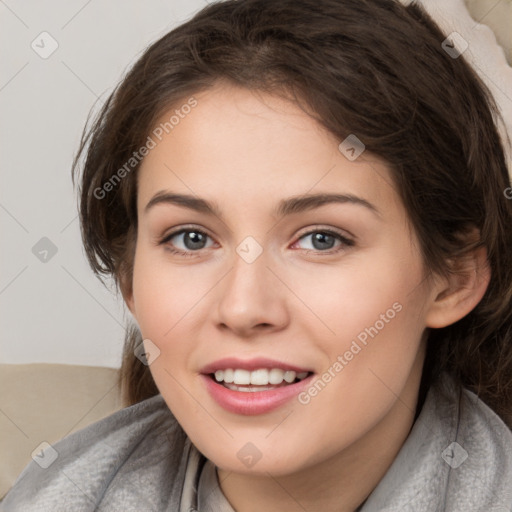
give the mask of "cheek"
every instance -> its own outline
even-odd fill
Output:
[[[199,332],[209,311],[207,296],[212,287],[218,279],[218,273],[204,265],[179,266],[170,263],[164,253],[143,247],[136,253],[133,276],[133,294],[136,317],[143,339],[148,339],[159,348],[161,356],[150,365],[150,370],[159,389],[166,395],[170,389],[176,391],[180,385],[171,377],[189,377],[196,369],[191,367],[191,356],[197,349],[196,340],[203,338]]]
[[[422,280],[423,272],[421,261],[415,254],[403,252],[398,262],[395,250],[391,247],[367,258],[355,258],[335,271],[331,266],[314,273],[302,273],[306,277],[301,280],[301,288],[296,291],[298,296],[307,297],[307,305],[316,316],[309,314],[307,320],[299,320],[308,340],[316,340],[317,347],[324,353],[324,371],[331,372],[325,378],[337,382],[330,388],[333,400],[342,400],[345,406],[356,409],[359,403],[375,400],[382,402],[386,396],[391,396],[389,389],[399,391],[403,387],[417,356],[423,331],[425,327],[423,310],[426,296],[419,284]],[[379,379],[387,383],[388,389]],[[344,394],[346,390],[350,390],[349,395]]]
[[[390,249],[381,251],[377,254],[357,255],[336,266],[319,266],[315,268],[297,268],[287,271],[286,281],[294,283],[293,290],[302,301],[310,312],[304,317],[317,326],[317,335],[331,340],[335,338],[345,343],[376,324],[379,332],[389,331],[392,324],[394,329],[405,325],[404,317],[418,319],[417,314],[420,303],[414,293],[422,278],[422,270],[418,260],[412,257],[402,264],[397,261],[395,252]]]
[[[165,257],[154,257],[156,252],[142,248],[137,252],[134,264],[133,285],[133,291],[135,310],[138,323],[143,335],[149,337],[153,336],[157,339],[164,339],[170,336],[175,327],[205,292],[206,282],[203,287],[200,280],[190,272],[170,265],[165,261]]]
[[[169,266],[151,256],[151,252],[142,249],[136,254],[133,276],[133,291],[136,319],[144,340],[149,340],[159,349],[159,354],[149,366],[150,371],[157,387],[164,397],[173,412],[187,409],[182,397],[179,384],[187,373],[187,363],[191,345],[183,335],[188,320],[187,313],[197,300],[193,285],[189,286],[183,272],[169,272]]]

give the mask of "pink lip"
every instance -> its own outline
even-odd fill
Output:
[[[222,407],[226,410],[237,414],[248,415],[256,415],[269,412],[279,407],[298,395],[302,390],[310,384],[313,374],[298,382],[273,389],[264,391],[248,392],[234,391],[227,388],[213,379],[208,375],[200,375],[211,397]],[[256,368],[269,368],[269,366],[261,365]],[[234,365],[235,368],[241,368],[241,365]],[[286,367],[278,366],[283,369],[289,369]],[[226,368],[233,367],[228,365]]]
[[[308,372],[313,370],[302,368],[280,361],[263,358],[256,358],[248,360],[243,360],[235,358],[224,358],[207,365],[201,369],[200,373],[205,374],[213,374],[216,370],[233,369],[244,369],[250,371],[261,369],[267,369],[278,368],[286,371],[287,370],[294,371],[297,373]]]

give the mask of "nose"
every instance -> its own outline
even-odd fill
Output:
[[[247,338],[262,332],[269,333],[283,329],[289,324],[289,317],[287,289],[276,275],[278,273],[274,268],[270,268],[271,262],[265,251],[254,261],[249,263],[237,254],[234,255],[233,266],[221,283],[218,292],[220,297],[216,311],[216,324],[221,329],[231,331],[238,336]]]

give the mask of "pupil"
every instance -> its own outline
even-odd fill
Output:
[[[189,249],[199,249],[203,247],[205,237],[200,233],[191,231],[185,233],[184,240],[185,245]]]
[[[324,233],[316,233],[313,237],[313,244],[316,249],[319,249],[332,248],[332,244],[334,241],[334,237],[328,234]],[[327,243],[328,248],[324,245],[323,244]],[[321,246],[317,246],[317,241],[320,245]]]

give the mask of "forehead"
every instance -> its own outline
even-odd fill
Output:
[[[195,95],[196,106],[180,110],[180,104],[163,114],[156,124],[158,137],[152,136],[156,145],[143,160],[139,173],[139,208],[143,208],[155,193],[168,190],[214,199],[218,202],[239,203],[241,207],[253,198],[262,207],[286,196],[320,192],[340,192],[362,196],[386,207],[396,205],[398,198],[393,186],[389,169],[385,162],[365,151],[354,161],[349,160],[339,149],[340,141],[294,103],[279,97],[232,86],[222,85]]]

